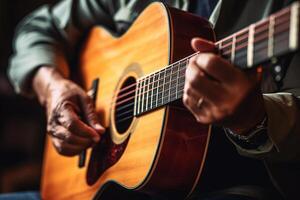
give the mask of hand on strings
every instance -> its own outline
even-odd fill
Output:
[[[58,153],[67,156],[73,156],[79,154],[85,149],[100,141],[101,136],[104,132],[104,128],[99,123],[95,112],[93,103],[90,97],[86,94],[84,90],[71,81],[64,78],[53,68],[47,67],[43,67],[39,69],[34,79],[33,85],[41,103],[45,105],[47,112],[47,132],[51,135],[52,141]],[[42,77],[49,77],[47,78],[40,78]]]
[[[216,124],[224,126],[231,129],[236,132],[241,134],[245,132],[262,120],[265,115],[264,104],[262,95],[260,91],[260,80],[255,70],[248,73],[242,71],[216,53],[216,46],[212,42],[199,38],[194,38],[191,43],[192,46],[195,51],[199,51],[199,54],[191,58],[186,70],[186,76],[183,99],[185,106],[190,110],[197,120],[199,122],[206,124]]]

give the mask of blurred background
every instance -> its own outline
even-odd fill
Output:
[[[22,18],[33,10],[45,3],[49,4],[53,4],[56,0],[0,0],[0,76],[0,193],[28,190],[38,190],[39,186],[42,162],[43,150],[45,131],[45,117],[43,113],[43,108],[40,107],[36,100],[28,99],[19,96],[15,94],[10,84],[6,75],[9,57],[12,52],[12,40],[15,28],[17,24]]]

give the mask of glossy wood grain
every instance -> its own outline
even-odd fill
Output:
[[[81,169],[77,168],[78,157],[69,158],[58,155],[48,137],[46,144],[42,183],[42,199],[92,199],[96,194],[100,197],[104,184],[113,181],[126,188],[154,194],[158,193],[182,198],[192,191],[199,178],[207,146],[209,127],[198,124],[188,112],[180,106],[164,107],[135,118],[129,130],[123,134],[117,133],[112,120],[114,109],[114,96],[120,87],[120,83],[130,76],[137,78],[155,71],[192,52],[190,45],[190,39],[197,35],[212,39],[213,35],[208,23],[192,15],[185,15],[179,11],[165,8],[164,4],[156,3],[150,6],[141,14],[128,31],[121,38],[116,38],[102,28],[93,29],[84,48],[79,69],[83,87],[87,90],[94,79],[100,77],[100,84],[96,106],[101,122],[107,129],[107,134],[111,134],[112,143],[121,144],[128,141],[126,148],[117,162],[105,171],[101,175],[92,185],[88,185],[86,179],[87,173],[87,167]],[[87,160],[90,161],[91,150],[87,150]],[[194,26],[199,24],[199,29]],[[203,26],[203,32],[201,32],[201,26]]]

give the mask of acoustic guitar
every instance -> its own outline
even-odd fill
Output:
[[[185,70],[190,58],[197,54],[190,48],[190,40],[194,37],[201,37],[215,42],[222,56],[241,68],[246,70],[276,59],[288,53],[296,51],[299,45],[299,1],[269,17],[217,42],[212,27],[209,22],[202,18],[173,8],[168,7],[161,3],[153,3],[144,10],[125,34],[119,37],[112,36],[108,31],[100,27],[96,27],[91,31],[82,51],[78,72],[81,86],[88,91],[92,84],[97,85],[95,106],[101,121],[107,130],[98,146],[87,150],[87,163],[85,167],[78,168],[78,157],[68,157],[60,156],[55,150],[48,137],[46,143],[41,192],[43,199],[86,199],[99,198],[110,184],[114,184],[126,190],[142,192],[152,194],[160,194],[170,199],[183,199],[189,197],[199,186],[202,180],[204,167],[211,136],[211,126],[200,124],[194,118],[182,105],[180,100],[183,94]],[[110,199],[114,199],[112,191]]]

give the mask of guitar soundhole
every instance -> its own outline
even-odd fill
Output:
[[[136,79],[132,77],[128,77],[121,87],[118,93],[115,104],[115,123],[117,131],[121,134],[126,132],[130,126],[133,119],[134,111],[135,89],[136,91]]]

